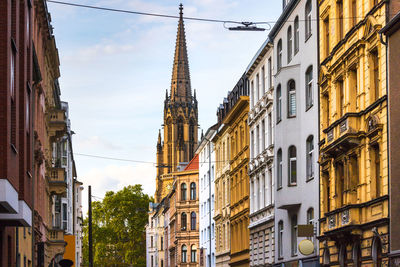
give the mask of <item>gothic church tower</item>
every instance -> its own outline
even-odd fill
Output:
[[[157,145],[157,176],[155,200],[158,204],[168,191],[166,187],[170,185],[171,176],[167,178],[165,174],[177,171],[178,164],[182,162],[188,162],[193,158],[198,138],[198,106],[196,98],[196,93],[192,94],[187,51],[185,33],[183,18],[183,7],[180,3],[180,16],[178,26],[172,76],[170,93],[166,92],[164,104],[164,141],[162,141],[161,132],[159,133]]]

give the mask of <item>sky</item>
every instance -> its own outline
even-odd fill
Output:
[[[117,191],[128,185],[142,184],[145,194],[154,195],[156,171],[155,166],[157,136],[163,122],[163,104],[166,89],[170,90],[170,84],[178,20],[119,13],[66,6],[48,2],[48,5],[60,58],[60,76],[61,100],[69,102],[71,126],[75,134],[73,138],[73,146],[78,178],[84,184],[83,207],[85,215],[87,210],[87,186],[92,185],[92,194],[96,199],[104,197],[106,191]],[[192,89],[196,89],[199,106],[199,133],[216,123],[216,109],[227,94],[235,85],[260,47],[267,37],[268,32],[240,32],[226,30],[222,23],[215,23],[185,20],[185,25]],[[141,0],[63,0],[67,2],[128,10],[173,15],[179,15],[179,5],[182,1],[184,7],[184,16],[239,21],[276,21],[283,9],[279,0]],[[151,163],[139,163],[87,157],[77,154],[85,154],[149,162]]]

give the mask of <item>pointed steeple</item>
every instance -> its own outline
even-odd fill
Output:
[[[178,102],[186,102],[191,101],[192,94],[191,89],[190,77],[189,70],[189,64],[188,59],[186,42],[184,25],[183,16],[183,6],[184,5],[180,4],[180,18],[179,18],[177,34],[175,52],[171,84],[171,101]]]

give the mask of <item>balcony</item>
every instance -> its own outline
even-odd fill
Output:
[[[50,168],[49,173],[50,175],[48,176],[49,186],[50,192],[53,194],[61,195],[65,196],[66,194],[67,183],[66,182],[66,176],[65,169],[63,168]]]
[[[48,256],[49,254],[51,258],[59,254],[63,254],[65,249],[66,242],[64,240],[64,230],[60,229],[49,229],[47,232]]]
[[[351,114],[346,114],[343,118],[335,122],[331,126],[324,130],[324,132],[326,135],[326,146],[322,149],[324,153],[326,153],[332,156],[335,156],[344,152],[352,148],[357,146],[361,143],[361,139],[365,137],[366,133],[362,130],[361,119],[359,116]]]
[[[64,110],[58,109],[54,109],[56,110],[51,110],[48,114],[49,135],[52,137],[58,138],[64,135],[67,130],[66,115]]]

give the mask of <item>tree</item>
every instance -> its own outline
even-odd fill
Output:
[[[146,194],[144,194],[141,185],[126,186],[121,190],[115,193],[112,191],[107,192],[102,201],[96,201],[92,203],[92,218],[93,250],[94,266],[146,266],[146,251],[145,228],[147,221],[148,204],[153,200]],[[84,219],[83,240],[83,248],[84,266],[88,266],[88,218]]]

